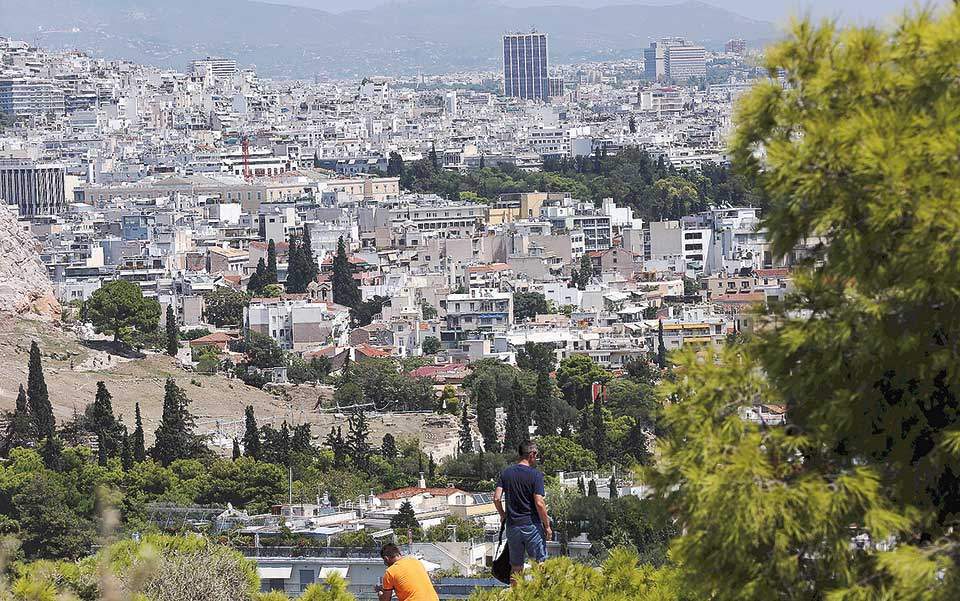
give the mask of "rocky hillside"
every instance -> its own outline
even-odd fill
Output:
[[[53,287],[46,270],[39,258],[40,245],[31,233],[20,227],[14,215],[4,203],[0,203],[0,318],[15,316],[30,317],[48,320],[59,320],[61,313],[61,307],[55,296]]]

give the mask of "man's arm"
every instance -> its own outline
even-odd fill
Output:
[[[501,522],[505,522],[505,510],[503,506],[502,498],[503,494],[503,490],[502,486],[497,486],[494,493],[493,502],[500,516]]]
[[[534,494],[534,501],[537,512],[542,523],[545,529],[545,533],[548,540],[552,539],[553,532],[547,512],[547,509],[544,496],[540,494]]]
[[[393,589],[385,590],[381,588],[378,592],[379,597],[379,601],[390,601],[393,595]]]

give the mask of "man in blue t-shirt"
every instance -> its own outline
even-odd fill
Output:
[[[525,442],[518,447],[519,459],[517,463],[506,468],[499,476],[494,495],[494,503],[500,515],[501,522],[505,523],[512,570],[511,586],[515,586],[527,554],[539,563],[546,559],[546,541],[552,539],[552,530],[548,516],[545,502],[544,477],[541,472],[535,469],[538,457],[538,450],[535,443]]]

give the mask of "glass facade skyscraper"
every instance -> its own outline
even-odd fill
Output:
[[[531,32],[524,34],[508,34],[503,36],[503,59],[504,95],[511,97],[548,101],[549,97],[548,54],[548,37],[546,33]]]

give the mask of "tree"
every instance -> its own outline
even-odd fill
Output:
[[[304,224],[301,240],[300,258],[302,262],[304,273],[304,292],[308,285],[316,280],[319,273],[319,266],[313,251],[312,240],[309,226]]]
[[[388,460],[393,460],[397,458],[398,454],[395,438],[391,433],[386,433],[383,437],[381,447],[381,455]]]
[[[613,474],[611,477],[608,486],[610,493],[610,499],[615,499],[619,497],[619,493],[616,478]]]
[[[189,402],[183,390],[177,386],[173,378],[167,378],[165,385],[165,391],[161,421],[156,431],[155,442],[152,452],[153,457],[165,467],[177,459],[184,459],[198,456],[203,450],[202,442],[193,434],[194,420],[188,409]]]
[[[112,334],[115,341],[132,342],[135,331],[146,332],[156,332],[159,323],[160,311],[159,303],[154,299],[144,298],[139,285],[123,280],[115,280],[105,284],[91,295],[85,306],[88,318],[98,333]]]
[[[542,293],[534,292],[515,292],[513,296],[514,309],[513,311],[515,319],[524,321],[535,318],[537,314],[544,314],[549,313],[549,307],[545,297]]]
[[[442,345],[439,339],[433,336],[426,336],[422,343],[422,350],[425,355],[435,355],[442,349]]]
[[[391,151],[388,156],[387,169],[387,177],[400,177],[403,175],[404,167],[404,161],[400,154],[394,151]]]
[[[18,447],[34,447],[38,441],[36,424],[33,418],[25,389],[21,383],[17,396],[14,413],[10,416],[6,433],[3,441],[2,456],[7,458],[11,450]]]
[[[629,131],[631,134],[636,133],[637,129],[635,116],[631,115],[628,122],[628,127]]]
[[[598,493],[596,481],[594,479],[590,479],[588,483],[588,488],[587,497],[597,497]]]
[[[204,311],[205,319],[210,323],[218,327],[237,326],[243,323],[244,311],[249,302],[249,296],[241,292],[225,286],[219,286],[204,294]]]
[[[166,314],[166,322],[165,326],[166,332],[166,353],[171,356],[176,356],[179,349],[179,329],[172,305],[167,305]]]
[[[12,504],[15,509],[23,553],[30,559],[75,559],[88,553],[94,534],[94,530],[90,521],[76,511],[68,490],[56,475],[44,470],[32,475],[13,496]]]
[[[269,425],[262,426],[260,430],[260,434],[262,441],[262,447],[260,456],[260,460],[265,462],[288,467],[292,466],[291,458],[292,456],[292,440],[290,430],[285,419],[278,430]]]
[[[368,440],[369,436],[369,428],[364,411],[361,409],[354,412],[348,420],[349,428],[346,443],[349,449],[351,459],[356,467],[365,471],[368,467],[371,448]]]
[[[345,465],[347,456],[349,456],[350,450],[346,442],[343,437],[341,427],[331,427],[330,433],[326,436],[326,445],[331,449],[334,454],[334,467],[341,468]]]
[[[240,458],[242,454],[239,441],[235,436],[232,440],[232,459],[235,461]]]
[[[33,417],[37,434],[40,439],[52,437],[55,431],[55,419],[43,373],[40,350],[36,341],[31,341],[28,366],[27,397],[30,408],[30,412]]]
[[[133,458],[136,463],[143,462],[146,458],[145,440],[141,414],[140,403],[135,403],[135,428],[131,438],[131,443]]]
[[[395,531],[402,534],[408,530],[412,531],[415,538],[417,538],[421,530],[421,526],[417,518],[414,510],[409,500],[405,500],[400,506],[397,514],[392,517],[390,523],[390,527]]]
[[[593,274],[593,265],[589,253],[585,252],[580,258],[579,263],[579,267],[571,271],[571,284],[580,290],[584,290],[592,278]]]
[[[551,343],[543,343],[527,342],[517,351],[517,366],[522,370],[528,370],[548,374],[553,371],[556,363],[555,346]]]
[[[105,452],[108,457],[115,457],[119,453],[122,435],[122,427],[115,418],[112,407],[112,396],[103,381],[98,381],[95,399],[90,412],[90,424],[92,431],[100,437]]]
[[[268,241],[267,260],[264,276],[265,285],[273,285],[278,284],[278,265],[276,245],[274,239],[272,238]]]
[[[254,272],[250,277],[247,284],[247,290],[250,294],[257,295],[260,290],[268,284],[268,275],[266,263],[263,258],[260,258]]]
[[[581,475],[577,480],[578,490],[580,496],[586,496],[586,487],[584,479]]]
[[[549,372],[540,370],[537,374],[537,379],[532,410],[532,414],[537,426],[537,436],[543,436],[556,435],[559,428],[558,404],[561,402],[555,393],[555,387],[550,377]]]
[[[960,495],[960,436],[957,432],[960,392],[957,375],[960,302],[955,287],[960,278],[953,242],[960,233],[955,193],[960,177],[955,155],[960,126],[954,107],[960,58],[960,11],[955,7],[939,16],[925,9],[903,19],[893,32],[873,27],[837,31],[835,24],[796,23],[790,36],[764,54],[767,73],[784,73],[784,82],[761,82],[741,100],[731,149],[736,167],[758,183],[771,202],[765,216],[773,256],[785,256],[810,237],[824,237],[794,274],[797,294],[767,309],[769,330],[724,351],[670,356],[677,377],[662,383],[667,433],[661,440],[655,487],[674,510],[682,534],[671,546],[671,555],[690,572],[693,592],[718,601],[782,598],[809,599],[885,599],[939,601],[955,598],[960,582],[955,512]],[[785,406],[786,427],[748,422],[738,417],[759,400]]]
[[[483,441],[484,450],[488,452],[499,452],[500,447],[496,424],[496,409],[498,404],[495,390],[496,382],[492,377],[487,376],[477,381],[471,389],[471,394],[477,414],[477,422]]]
[[[361,295],[356,281],[353,277],[353,269],[347,256],[345,243],[342,236],[338,240],[337,251],[334,257],[332,265],[331,283],[334,302],[341,305],[352,308],[358,306],[361,301]]]
[[[378,314],[380,314],[384,306],[389,303],[390,298],[385,296],[376,295],[365,301],[360,302],[350,310],[351,319],[353,327],[362,327],[370,324]]]
[[[611,374],[602,368],[589,356],[580,354],[575,354],[563,360],[557,371],[557,382],[567,402],[579,409],[583,408],[591,403],[593,394],[593,383],[603,384],[611,378]]]
[[[460,454],[468,454],[474,452],[474,445],[471,424],[468,412],[469,406],[469,402],[463,401],[461,407],[460,426],[458,436],[458,450]]]
[[[591,431],[594,453],[596,454],[598,463],[603,464],[607,463],[608,459],[607,454],[607,432],[603,417],[603,400],[606,393],[602,392],[597,394],[593,402],[591,426]]]
[[[433,142],[431,148],[428,155],[430,164],[432,167],[433,171],[439,170],[440,164],[435,142]]]
[[[250,457],[254,459],[259,459],[261,455],[261,446],[260,433],[252,405],[248,405],[245,409],[245,429],[242,439],[244,456]]]
[[[255,367],[264,368],[278,367],[284,365],[284,355],[282,350],[274,339],[267,335],[252,330],[247,332],[247,336],[243,346],[248,364]]]
[[[309,282],[306,280],[305,261],[297,236],[291,231],[288,238],[288,266],[286,278],[284,285],[285,291],[293,293],[300,293],[304,292]]]
[[[663,328],[663,322],[662,319],[658,321],[658,332],[657,337],[658,341],[657,352],[657,364],[660,369],[665,369],[667,365],[666,353],[666,349],[664,341]]]
[[[506,415],[504,445],[505,452],[512,452],[529,439],[529,427],[530,423],[529,414],[527,410],[523,391],[518,377],[514,382],[510,402],[506,409]]]
[[[542,457],[541,467],[544,473],[552,475],[559,472],[592,471],[597,469],[597,461],[594,453],[566,437],[554,435],[539,437],[537,441],[538,448]]]

